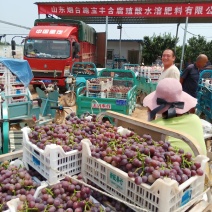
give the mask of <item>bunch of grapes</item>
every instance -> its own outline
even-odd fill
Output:
[[[37,184],[39,184],[41,183],[39,182],[46,181],[46,178],[45,178],[31,166],[28,164],[28,168],[29,168],[28,172],[30,175],[31,176],[32,176],[33,181],[38,182],[40,183]]]
[[[132,87],[118,86],[112,86],[114,87],[110,88],[110,92],[114,93],[118,93],[116,92],[126,94],[131,88]]]
[[[5,162],[0,165],[0,211],[4,211],[8,209],[7,205],[6,203],[12,199],[18,198],[22,198],[26,196],[31,196],[35,194],[36,189],[39,185],[34,182],[33,182],[32,178],[28,172],[25,168],[18,167],[13,165],[9,165],[9,162]]]
[[[152,184],[159,178],[163,179],[167,177],[176,180],[180,184],[184,182],[193,176],[197,175],[202,176],[204,171],[201,168],[201,164],[193,161],[191,153],[186,153],[181,149],[173,148],[169,142],[159,141],[154,141],[150,135],[144,135],[141,137],[132,132],[126,136],[122,136],[114,129],[103,133],[101,138],[96,146],[91,148],[91,155],[96,158],[99,158],[116,167],[127,173],[130,178],[135,178],[135,182],[138,186],[142,183]]]
[[[91,195],[102,204],[105,208],[105,212],[133,212],[133,210],[126,205],[118,201],[103,194],[94,190],[91,190]],[[102,189],[90,181],[88,181],[88,185],[89,184],[98,189],[98,190],[102,190]]]
[[[81,140],[85,138],[87,138],[91,140],[91,142],[94,141],[94,146],[96,142],[97,144],[98,139],[96,140],[97,135],[101,133],[103,128],[108,128],[108,127],[112,128],[113,126],[108,123],[97,122],[96,117],[96,115],[91,115],[93,116],[92,121],[89,121],[84,118],[78,118],[73,111],[66,119],[65,124],[58,125],[54,123],[44,126],[36,126],[33,128],[31,128],[32,132],[28,135],[31,142],[36,145],[41,149],[45,149],[46,145],[52,144],[56,144],[61,146],[65,152],[68,152],[72,150],[77,150],[81,151],[82,149]]]
[[[106,82],[109,80],[110,80],[111,82],[112,78],[93,78],[88,80],[90,83],[99,84],[101,83],[99,82],[103,82],[101,81]]]
[[[84,118],[78,118],[75,113],[71,113],[66,119],[66,123],[61,125],[53,124],[42,126],[36,126],[29,135],[30,141],[38,146],[39,148],[44,149],[46,145],[54,143],[54,144],[61,145],[65,152],[71,151],[76,149],[80,151],[82,150],[81,140],[85,138],[89,139],[92,143],[91,150],[92,156],[96,158],[100,158],[105,161],[127,173],[130,178],[135,178],[135,183],[139,185],[142,183],[147,183],[151,185],[153,183],[159,178],[165,178],[167,177],[175,180],[180,184],[184,182],[194,175],[203,175],[203,171],[200,163],[194,162],[191,153],[186,153],[181,149],[173,148],[169,142],[159,141],[154,141],[151,136],[146,134],[142,137],[133,132],[129,133],[126,135],[122,135],[117,131],[117,127],[112,126],[109,122],[105,122],[105,123],[97,121],[95,115],[93,116],[92,121],[88,121]]]
[[[68,177],[65,178],[65,179],[54,185],[43,188],[37,198],[28,195],[24,200],[20,198],[21,202],[19,204],[17,208],[18,212],[33,211],[44,212],[42,211],[55,212],[102,212],[104,211],[100,204],[93,203],[90,199],[91,190],[87,187]]]

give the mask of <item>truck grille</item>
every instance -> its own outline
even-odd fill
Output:
[[[54,77],[54,72],[42,72],[38,71],[37,73],[37,71],[33,71],[34,78],[35,77]],[[62,73],[60,72],[55,73],[57,74],[57,77],[62,77]]]

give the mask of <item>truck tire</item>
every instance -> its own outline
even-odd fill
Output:
[[[64,98],[65,105],[69,107],[71,107],[75,105],[76,103],[76,94],[73,92],[69,92],[71,93],[64,94],[63,98]]]
[[[33,88],[35,92],[36,91],[36,87],[40,87],[38,88],[42,89],[41,86],[42,85],[39,85],[33,84]]]

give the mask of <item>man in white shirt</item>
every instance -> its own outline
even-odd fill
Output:
[[[167,49],[163,52],[162,57],[162,61],[164,68],[164,69],[160,76],[158,81],[159,81],[165,78],[174,78],[178,80],[180,80],[180,73],[179,69],[175,66],[174,61],[175,63],[175,57],[176,59],[174,51],[170,49]]]

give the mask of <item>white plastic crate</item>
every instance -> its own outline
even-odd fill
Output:
[[[0,70],[4,70],[5,67],[3,63],[0,63]]]
[[[22,84],[18,77],[10,72],[8,73],[8,77],[7,81],[8,79],[8,84],[12,85],[13,84]]]
[[[0,71],[0,84],[5,84],[3,85],[7,84],[7,73],[1,70]],[[0,62],[0,64],[1,64],[1,63]]]
[[[87,97],[98,98],[106,98],[107,97],[107,93],[105,92],[91,92],[87,91],[86,94]]]
[[[107,192],[129,203],[136,205],[142,209],[133,208],[133,210],[141,212],[147,210],[153,212],[170,212],[174,211],[199,195],[203,193],[204,187],[204,182],[205,176],[196,176],[192,177],[182,184],[178,185],[177,181],[173,180],[169,178],[161,179],[156,180],[151,186],[143,183],[140,185],[136,185],[133,179],[128,177],[128,174],[113,166],[100,159],[97,159],[91,156],[90,146],[89,148],[90,143],[88,139],[81,140],[83,145],[82,156],[82,173],[84,178],[94,183]],[[195,158],[195,161],[201,162],[202,169],[204,170],[209,159],[205,156],[200,155]]]
[[[26,102],[27,101],[27,97],[25,96],[20,96],[16,97],[8,97],[7,100],[8,104],[16,103],[21,102]]]
[[[113,83],[113,78],[98,78],[98,80],[102,80],[98,83],[90,82],[88,79],[86,82],[86,90],[90,92],[95,91],[103,92],[108,90],[112,87]]]
[[[10,152],[12,152],[22,149],[22,148],[23,132],[20,130],[13,130],[9,131],[9,133],[10,146],[9,149],[10,147]]]
[[[117,92],[107,92],[107,98],[113,98],[122,99],[126,99],[127,97],[127,93],[123,93],[119,92],[115,93]]]
[[[24,87],[24,85],[12,85],[7,87],[8,91],[7,90],[8,95],[16,95],[27,94],[27,88]]]
[[[64,152],[64,151],[61,146],[55,144],[47,145],[44,150],[40,149],[36,145],[31,143],[28,136],[28,131],[27,127],[22,129],[23,133],[23,161],[26,167],[29,168],[28,165],[32,167],[37,171],[45,178],[46,178],[49,184],[53,184],[58,182],[60,180],[65,178],[64,174],[67,174],[71,176],[78,174],[81,172],[81,165],[82,153],[77,150],[75,150],[68,152]]]
[[[3,71],[5,73],[9,73],[10,71],[4,64],[0,62],[0,71]]]

